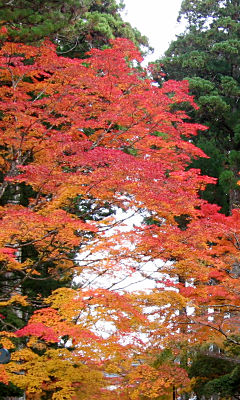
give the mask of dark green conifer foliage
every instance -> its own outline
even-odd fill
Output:
[[[175,79],[177,80],[188,79],[190,90],[199,106],[198,110],[187,110],[192,119],[209,127],[209,129],[196,137],[191,140],[208,155],[210,159],[200,159],[193,162],[192,166],[201,169],[201,173],[218,178],[217,185],[209,185],[201,195],[210,202],[219,204],[222,208],[222,212],[229,214],[232,208],[240,206],[240,190],[236,183],[239,179],[240,163],[240,23],[240,0],[183,0],[178,20],[186,21],[186,31],[180,35],[171,44],[163,57],[155,63],[154,73],[157,81],[161,84],[163,80]],[[231,354],[227,348],[223,354],[203,354],[199,351],[193,359],[189,369],[189,377],[195,378],[193,388],[194,392],[198,399],[204,398],[209,399],[215,394],[220,398],[239,398],[240,394],[239,345],[236,354]],[[165,75],[161,75],[162,71]]]
[[[204,398],[208,399],[217,394],[222,398],[239,398],[240,392],[240,383],[239,379],[240,373],[240,366],[235,360],[230,358],[223,354],[218,354],[218,358],[213,355],[209,355],[198,353],[198,354],[193,361],[189,369],[189,376],[194,379],[193,389],[199,399],[204,397]]]
[[[76,57],[81,57],[93,47],[100,48],[108,45],[110,39],[117,37],[124,37],[130,39],[137,45],[146,51],[149,47],[147,38],[141,35],[140,32],[122,19],[120,12],[124,7],[123,1],[109,0],[33,0],[0,0],[0,20],[8,29],[10,39],[15,41],[29,43],[36,43],[43,38],[48,37],[53,41],[58,44],[58,52],[67,56]]]
[[[209,130],[197,138],[193,138],[193,142],[202,149],[211,158],[195,161],[193,166],[201,169],[203,173],[218,178],[218,184],[209,186],[203,194],[204,198],[223,207],[222,212],[229,213],[231,209],[240,205],[240,191],[236,183],[239,179],[240,163],[240,35],[240,5],[239,0],[183,0],[178,20],[185,20],[187,24],[185,32],[177,37],[177,40],[173,41],[162,59],[156,62],[156,66],[160,64],[161,68],[166,75],[164,78],[157,77],[159,82],[163,79],[174,79],[179,80],[188,79],[191,91],[200,107],[198,111],[191,110],[191,115],[195,122],[199,122],[208,126]]]

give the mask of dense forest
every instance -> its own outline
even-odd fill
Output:
[[[240,393],[240,192],[239,188],[240,154],[239,96],[240,92],[240,8],[238,0],[182,0],[179,19],[186,19],[186,30],[172,42],[164,55],[146,68],[140,66],[144,56],[151,49],[148,39],[122,19],[123,1],[66,0],[56,1],[0,0],[0,131],[0,281],[0,399],[53,400],[128,400],[213,399],[239,399]],[[132,280],[151,281],[153,289],[127,290],[123,282],[126,277]],[[148,265],[154,265],[155,273],[149,272]]]

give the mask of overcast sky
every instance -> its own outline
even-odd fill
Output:
[[[174,38],[176,34],[183,32],[184,27],[177,23],[177,16],[181,6],[182,0],[125,0],[126,7],[122,15],[124,20],[130,22],[132,26],[137,28],[141,33],[149,38],[150,44],[155,50],[154,54],[147,58],[148,61],[155,60],[167,50],[169,44]]]

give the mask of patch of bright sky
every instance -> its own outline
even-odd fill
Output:
[[[152,289],[157,286],[161,287],[159,280],[163,278],[163,275],[159,271],[163,265],[163,261],[159,259],[154,261],[145,260],[140,263],[136,262],[129,257],[121,261],[121,268],[117,268],[116,270],[111,270],[110,274],[107,273],[107,267],[106,269],[106,273],[102,275],[91,273],[89,276],[89,272],[87,269],[81,273],[82,285],[83,289],[90,288],[111,288],[120,292],[125,291],[135,291],[143,290],[147,291]],[[119,208],[116,211],[115,217],[116,221],[116,226],[105,232],[106,236],[110,236],[119,231],[123,233],[129,232],[136,227],[141,227],[143,220],[143,215],[139,214],[137,210],[131,209],[124,211]],[[94,258],[97,258],[97,262],[101,263],[101,260],[107,260],[108,254],[101,252],[94,256],[90,253],[82,252],[77,255],[77,260],[80,265],[86,266],[94,262]],[[129,250],[134,251],[134,244],[127,241],[121,243],[130,249]],[[117,244],[116,249],[119,247]],[[78,280],[76,277],[76,283]]]
[[[184,24],[176,22],[182,1],[183,0],[124,0],[125,8],[122,13],[122,16],[125,21],[130,22],[132,26],[136,28],[144,35],[148,37],[150,44],[154,49],[154,53],[146,57],[146,62],[154,61],[164,54],[172,40],[174,40],[176,35],[182,33],[184,30]]]

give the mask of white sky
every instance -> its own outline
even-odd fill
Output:
[[[154,54],[147,57],[147,61],[153,61],[160,57],[167,49],[171,41],[174,40],[175,35],[183,32],[184,28],[182,24],[177,23],[178,12],[179,12],[182,0],[124,0],[126,6],[122,14],[123,20],[130,22],[132,26],[138,29],[141,33],[149,38],[150,44],[155,50]]]

